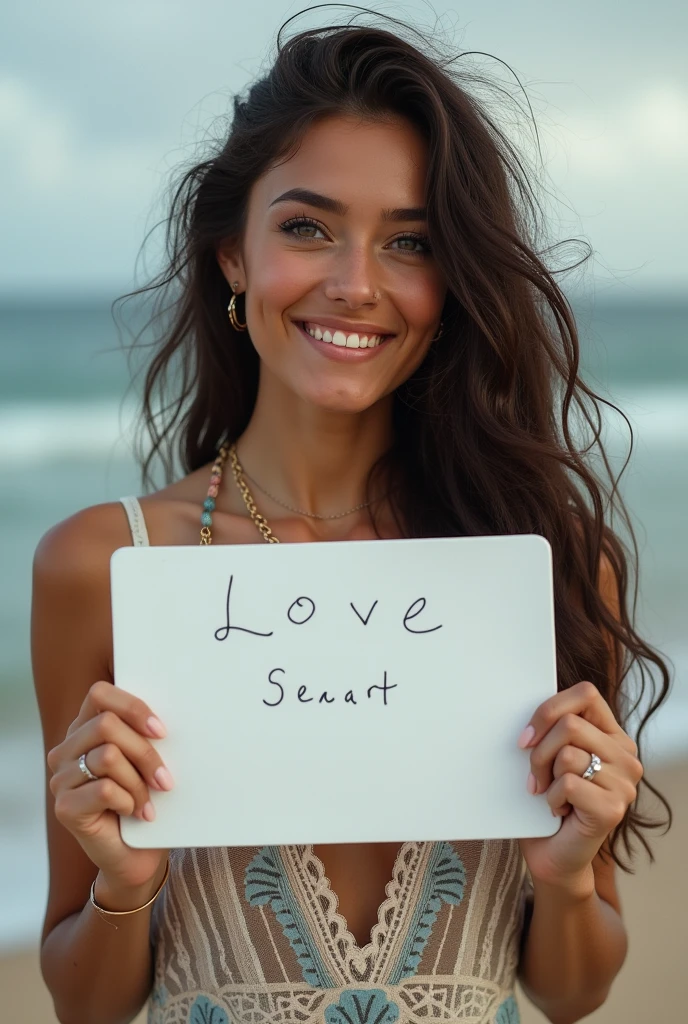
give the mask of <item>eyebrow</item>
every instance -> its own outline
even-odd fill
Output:
[[[341,201],[307,189],[299,188],[293,188],[283,193],[270,203],[270,207],[282,203],[293,201],[299,201],[309,205],[335,214],[339,216],[344,216],[350,208]],[[399,207],[382,209],[382,221],[414,221],[427,219],[427,210],[423,207]]]

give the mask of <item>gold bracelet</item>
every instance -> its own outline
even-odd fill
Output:
[[[93,881],[90,892],[90,902],[99,914],[108,924],[117,929],[117,926],[112,922],[108,921],[104,915],[121,916],[135,914],[151,905],[160,893],[168,879],[170,871],[170,862],[168,856],[165,875],[157,890],[148,902],[139,907],[132,910],[117,911],[104,908],[98,904],[95,898],[95,887],[96,879]]]

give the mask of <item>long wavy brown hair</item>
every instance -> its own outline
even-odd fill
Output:
[[[393,477],[392,507],[406,537],[537,534],[547,538],[552,548],[559,690],[585,679],[595,684],[624,729],[637,711],[639,757],[647,720],[669,693],[670,675],[664,659],[635,630],[639,549],[601,439],[601,403],[617,408],[594,392],[579,374],[579,343],[573,310],[544,259],[557,247],[536,248],[543,233],[542,210],[523,160],[476,92],[491,81],[468,67],[468,53],[449,58],[433,40],[391,18],[394,30],[351,23],[302,31],[283,41],[280,29],[274,64],[243,96],[234,98],[232,123],[202,160],[182,172],[173,185],[164,225],[167,257],[164,270],[149,284],[125,296],[153,299],[146,334],[155,351],[146,361],[138,455],[145,489],[151,484],[151,461],[161,458],[167,480],[174,479],[174,458],[187,473],[213,460],[221,437],[238,438],[251,418],[258,386],[258,358],[247,332],[233,332],[226,313],[230,292],[215,257],[221,240],[242,237],[251,185],[277,160],[288,158],[310,126],[329,115],[352,114],[366,118],[407,118],[427,139],[429,166],[426,187],[430,243],[448,284],[442,335],[413,376],[396,392],[394,406],[395,443],[371,472]],[[621,842],[629,859],[633,856],[632,833],[655,859],[643,831],[672,825],[671,807],[645,776],[640,782],[658,798],[667,813],[660,821],[640,814],[637,799],[610,838],[611,856],[625,871],[633,870],[618,854]],[[601,576],[612,574],[618,591],[618,610],[600,596]],[[608,523],[618,513],[630,538],[625,543]],[[605,475],[593,472],[593,456]]]

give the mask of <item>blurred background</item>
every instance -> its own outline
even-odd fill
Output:
[[[41,1024],[55,1020],[38,975],[36,951],[46,896],[47,862],[44,834],[44,756],[31,678],[29,643],[31,563],[36,544],[49,527],[82,507],[142,491],[130,444],[137,400],[110,311],[111,301],[155,271],[159,242],[152,238],[145,261],[136,259],[145,235],[164,211],[164,188],[172,170],[194,158],[231,100],[269,61],[279,24],[301,6],[273,0],[242,6],[216,0],[121,0],[117,5],[29,0],[0,10],[0,533],[0,998],[8,1021]],[[633,456],[620,484],[639,538],[641,561],[637,627],[673,662],[672,696],[652,722],[645,744],[646,775],[671,799],[678,818],[668,838],[654,838],[658,864],[640,858],[637,876],[620,879],[632,951],[607,1003],[593,1018],[610,1022],[676,1019],[682,1003],[678,954],[688,946],[685,920],[675,913],[675,887],[681,887],[680,849],[688,834],[685,812],[688,755],[688,515],[688,214],[684,196],[688,170],[688,69],[684,60],[688,9],[672,0],[648,4],[582,0],[573,8],[534,0],[449,2],[373,5],[435,32],[460,50],[485,51],[480,70],[506,86],[527,113],[526,98],[500,61],[510,65],[527,91],[539,131],[539,157],[525,116],[514,140],[537,164],[552,237],[587,239],[595,253],[583,268],[561,282],[577,313],[586,379],[627,414],[636,435]],[[628,436],[623,419],[607,415],[606,435],[617,471],[628,452]],[[347,11],[334,5],[299,20],[300,26],[345,20]],[[524,1021],[543,1020],[520,996]],[[514,108],[504,100],[505,122],[513,122]]]

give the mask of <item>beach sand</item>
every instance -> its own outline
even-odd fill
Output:
[[[683,986],[688,937],[685,868],[688,845],[688,759],[675,764],[647,770],[647,777],[669,800],[675,815],[674,824],[667,837],[655,836],[653,847],[657,860],[651,866],[644,854],[638,858],[636,874],[632,877],[618,871],[623,912],[630,939],[628,956],[605,1005],[585,1019],[593,1024],[646,1024],[657,1021],[678,1021],[685,1016],[686,995]],[[0,958],[0,1001],[2,1019],[12,1024],[57,1024],[50,997],[42,981],[36,951],[29,950]],[[538,1024],[547,1020],[528,1001],[519,988],[517,996],[521,1012],[521,1024]],[[134,1024],[143,1024],[146,1015],[142,1013]]]

